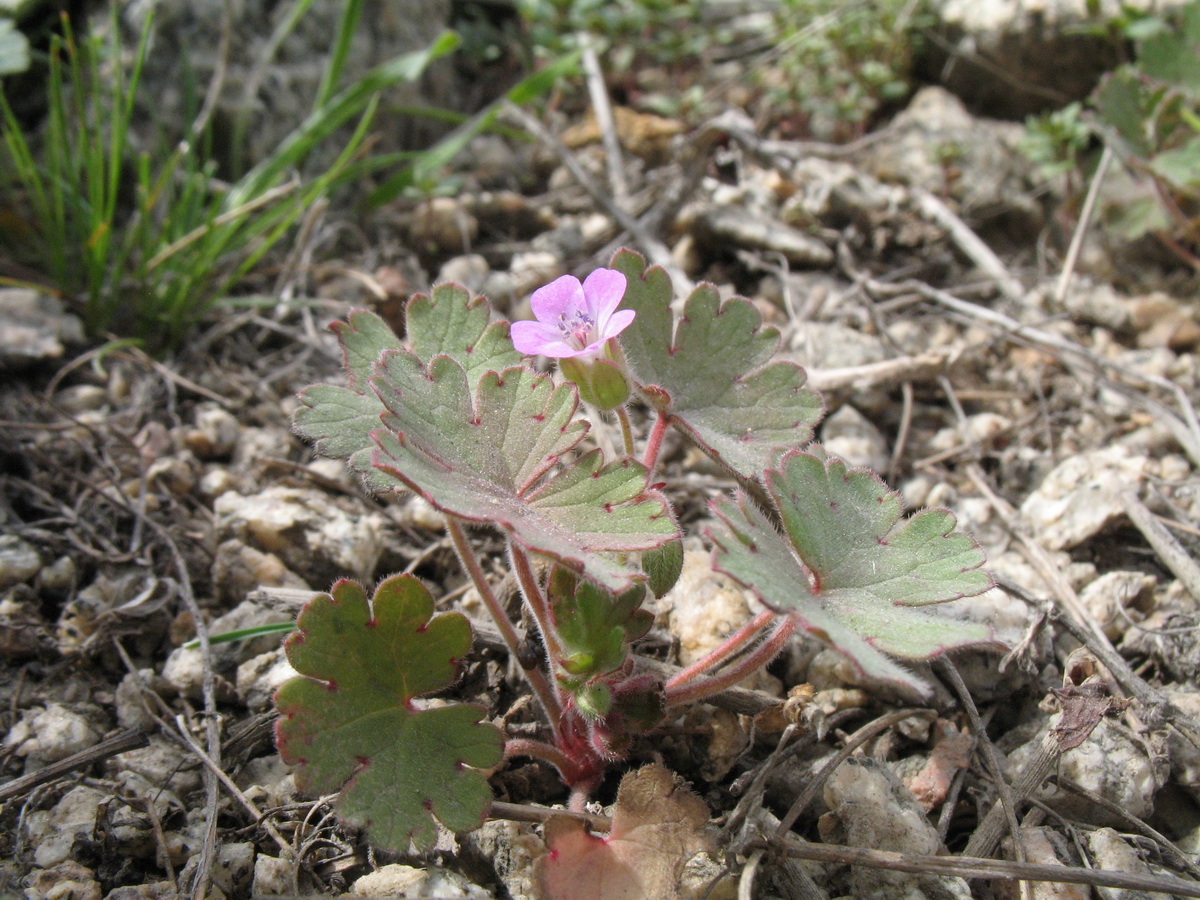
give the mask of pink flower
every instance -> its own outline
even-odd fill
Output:
[[[520,321],[512,324],[510,333],[514,345],[519,352],[530,355],[540,354],[548,357],[592,359],[599,354],[605,342],[621,333],[634,320],[636,313],[632,310],[617,310],[626,290],[626,278],[621,272],[609,269],[597,269],[590,274],[582,284],[574,276],[566,275],[535,291],[530,300],[537,321]]]

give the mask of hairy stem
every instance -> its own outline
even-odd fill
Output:
[[[577,759],[558,747],[534,739],[514,738],[506,741],[504,755],[507,760],[519,756],[525,756],[545,762],[555,767],[564,783],[571,788],[569,808],[574,811],[583,811],[589,798],[602,778],[604,766],[596,767],[594,758]]]
[[[654,472],[662,442],[668,423],[669,415],[659,411],[647,441],[643,459],[643,463],[650,474]]]
[[[521,639],[509,619],[502,605],[492,589],[475,554],[471,549],[461,520],[446,514],[447,531],[453,543],[460,562],[474,584],[493,619],[511,657],[519,661],[521,657],[518,651]],[[557,738],[559,734],[562,709],[557,693],[551,686],[543,672],[538,669],[523,669],[524,675],[538,698]]]
[[[623,404],[615,409],[616,416],[620,424],[624,445],[624,451],[626,456],[633,456],[635,451],[631,424],[627,409]]]
[[[505,760],[520,756],[525,756],[545,762],[555,767],[565,781],[577,768],[574,762],[567,754],[557,747],[538,740],[523,738],[511,738],[505,741],[504,752]]]
[[[676,674],[666,684],[667,690],[687,684],[714,669],[726,660],[748,647],[777,616],[773,611],[765,610],[700,659]]]
[[[665,688],[665,702],[668,708],[705,699],[733,686],[770,662],[781,649],[794,631],[794,620],[789,615],[778,622],[770,636],[751,651],[715,676],[695,676],[685,683],[676,683],[679,677],[673,678]]]
[[[527,605],[536,622],[543,639],[552,669],[563,658],[563,649],[557,633],[554,629],[548,601],[534,573],[527,554],[509,538],[508,547],[514,572]]]

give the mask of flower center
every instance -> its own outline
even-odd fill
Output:
[[[580,310],[576,310],[570,315],[565,312],[559,314],[557,325],[566,342],[576,350],[582,350],[589,344],[595,324],[591,316]]]

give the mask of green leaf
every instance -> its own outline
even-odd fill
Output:
[[[1200,136],[1194,136],[1181,146],[1158,153],[1151,161],[1151,166],[1154,172],[1167,181],[1176,189],[1186,192],[1191,192],[1200,188]]]
[[[362,477],[367,488],[374,491],[404,489],[404,484],[370,465],[375,446],[370,434],[380,427],[385,407],[367,383],[382,352],[404,348],[382,317],[362,309],[352,311],[346,321],[331,324],[341,346],[349,387],[321,384],[308,387],[300,393],[301,404],[294,418],[295,431],[315,443],[318,453],[333,458],[345,458],[350,469]],[[510,342],[507,321],[491,322],[491,306],[484,298],[472,299],[466,290],[456,284],[435,285],[430,295],[415,294],[406,305],[406,319],[409,339],[417,358],[427,362],[440,353],[450,356],[464,366],[473,385],[485,371],[499,369],[519,363],[521,358]]]
[[[470,650],[472,636],[468,622],[460,613],[433,614],[433,598],[413,576],[401,575],[382,581],[369,603],[361,585],[344,579],[308,603],[299,617],[298,631],[285,642],[288,659],[300,675],[285,682],[275,697],[281,718],[277,726],[277,744],[284,761],[298,766],[297,783],[307,793],[341,792],[336,808],[347,822],[366,828],[373,842],[396,852],[407,852],[410,840],[423,852],[433,848],[437,834],[434,817],[450,830],[463,831],[481,826],[492,798],[482,770],[500,764],[504,740],[500,730],[482,721],[485,711],[476,705],[456,705],[422,709],[413,702],[419,696],[444,689],[456,678],[459,660]]]
[[[613,258],[612,266],[625,274],[629,282],[622,306],[636,310],[637,318],[618,338],[643,395],[707,453],[746,479],[755,479],[780,453],[808,442],[824,408],[819,395],[806,388],[803,368],[786,361],[771,361],[779,345],[779,334],[775,328],[763,327],[759,313],[747,299],[733,298],[722,303],[713,285],[699,285],[686,300],[683,317],[676,322],[671,309],[672,289],[669,277],[661,267],[647,267],[642,256],[624,249]]]
[[[1183,18],[1179,28],[1172,28],[1160,31],[1142,42],[1138,51],[1138,66],[1147,76],[1169,83],[1186,91],[1194,97],[1200,97],[1200,3],[1192,2],[1183,6]]]
[[[529,550],[549,556],[611,590],[620,591],[643,576],[602,553],[638,551],[656,547],[679,534],[661,494],[646,487],[646,469],[627,457],[605,465],[599,450],[589,452],[548,474],[585,435],[587,424],[575,418],[578,399],[573,386],[559,384],[525,366],[485,373],[472,393],[464,368],[448,356],[436,356],[428,369],[410,352],[385,352],[371,381],[389,411],[382,428],[372,434],[378,446],[372,464],[426,497],[437,508],[465,519],[496,524]]]
[[[763,512],[742,492],[735,503],[723,500],[712,507],[720,522],[707,533],[716,545],[713,566],[755,592],[767,607],[794,615],[800,625],[844,653],[865,673],[875,678],[894,681],[928,695],[929,687],[883,653],[915,660],[926,659],[956,647],[995,641],[988,626],[948,618],[921,607],[979,594],[994,585],[989,574],[981,569],[985,554],[968,535],[954,532],[955,518],[946,510],[923,510],[900,523],[901,501],[871,471],[848,468],[844,460],[795,451],[766,474],[766,486],[780,513],[787,536],[779,534]]]
[[[323,456],[346,459],[348,467],[362,478],[366,487],[374,491],[402,489],[403,484],[371,467],[371,457],[375,447],[370,434],[380,426],[385,407],[367,385],[376,361],[384,350],[401,348],[402,344],[382,318],[369,311],[359,309],[350,311],[347,322],[337,322],[330,325],[340,344],[349,387],[321,384],[309,386],[300,393],[301,404],[294,417],[294,428],[298,434],[314,443],[316,451]]]
[[[367,379],[373,374],[375,362],[384,350],[402,348],[401,342],[383,319],[375,313],[360,308],[350,311],[346,322],[333,322],[329,327],[337,337],[343,353],[343,366],[347,373],[350,388],[361,394],[368,391]]]
[[[666,543],[660,547],[643,553],[641,561],[643,570],[647,576],[649,589],[656,598],[661,598],[673,588],[681,575],[684,559],[683,540],[674,540]]]
[[[1113,129],[1127,143],[1134,154],[1144,158],[1151,154],[1151,143],[1147,127],[1155,100],[1155,93],[1143,83],[1135,71],[1126,65],[1106,76],[1093,94],[1092,100],[1102,121]]]
[[[646,592],[642,585],[637,585],[617,596],[586,581],[578,581],[571,572],[557,566],[549,579],[548,590],[555,631],[563,645],[564,653],[560,662],[564,674],[559,677],[570,687],[578,688],[591,679],[611,673],[621,667],[627,659],[629,643],[645,635],[653,623],[653,615],[640,607]]]
[[[442,284],[434,287],[430,295],[414,294],[407,306],[407,320],[413,353],[426,364],[437,355],[444,354],[454,359],[466,370],[469,383],[475,385],[485,371],[496,371],[520,364],[521,356],[511,344],[508,321],[490,322],[491,306],[482,296],[472,299],[467,290],[456,284]]]
[[[301,436],[313,442],[318,453],[326,457],[346,459],[348,468],[360,476],[368,490],[381,491],[404,489],[403,483],[372,467],[371,462],[374,449],[371,433],[380,427],[380,418],[384,411],[383,405],[374,394],[362,394],[348,388],[326,384],[316,384],[304,389],[299,396],[301,404],[294,417],[294,429]]]

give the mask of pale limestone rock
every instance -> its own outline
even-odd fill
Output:
[[[437,898],[441,900],[490,900],[491,894],[452,871],[432,866],[424,869],[392,863],[383,867],[356,880],[350,890],[350,895],[371,897],[390,896],[413,898]]]
[[[77,836],[82,835],[90,837],[96,825],[100,805],[110,799],[111,794],[84,786],[78,786],[67,792],[51,810],[36,810],[25,817],[29,845],[33,847],[33,857],[36,865],[43,868],[52,867],[68,859]]]
[[[1144,481],[1147,459],[1119,445],[1113,445],[1071,456],[1055,468],[1021,506],[1021,513],[1040,543],[1052,550],[1069,549],[1092,537],[1123,512],[1122,493],[1136,488]]]
[[[1125,633],[1130,623],[1142,620],[1154,608],[1154,591],[1158,581],[1153,576],[1146,573],[1133,571],[1111,571],[1102,575],[1085,587],[1080,594],[1080,600],[1083,606],[1111,640],[1116,641]]]
[[[821,817],[818,824],[822,839],[830,842],[907,854],[935,855],[940,849],[937,832],[909,790],[890,769],[868,757],[852,757],[834,771],[824,789],[824,799],[830,811]],[[849,876],[853,896],[859,900],[920,899],[970,900],[971,894],[966,882],[960,878],[923,876],[853,866]]]

